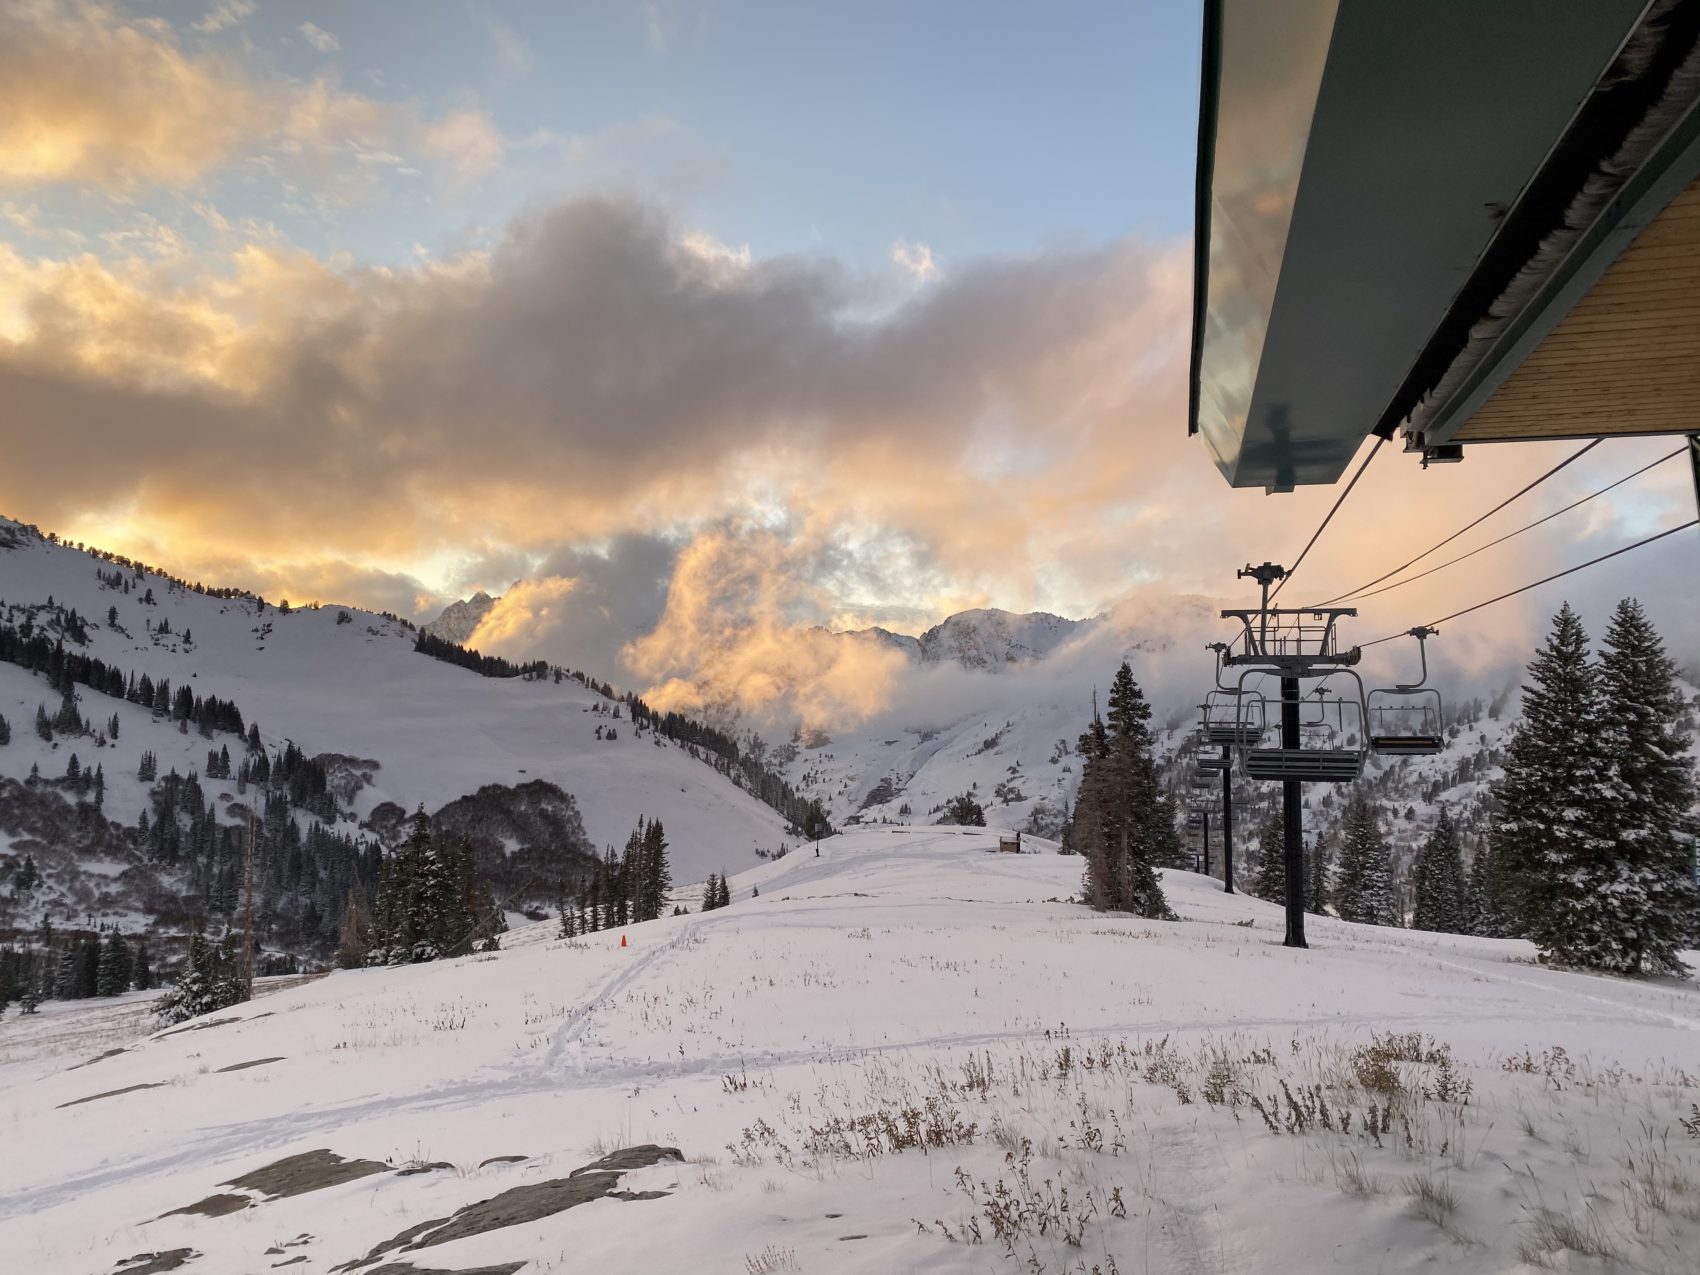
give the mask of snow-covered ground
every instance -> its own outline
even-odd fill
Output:
[[[507,936],[505,952],[420,967],[335,973],[83,1063],[122,1044],[129,1006],[68,1009],[0,1024],[0,1249],[7,1270],[94,1275],[137,1255],[186,1250],[184,1272],[379,1270],[572,1272],[1401,1271],[1691,1270],[1700,1244],[1700,1142],[1682,1127],[1700,1093],[1700,986],[1592,978],[1534,966],[1527,944],[1367,928],[1312,918],[1310,951],[1283,950],[1278,909],[1185,873],[1166,875],[1179,923],[1094,914],[1070,902],[1081,862],[1052,854],[997,855],[995,830],[864,828],[734,877],[732,907],[562,942],[547,923]],[[278,1197],[224,1185],[286,1157],[322,1149],[375,1162],[368,1176]],[[647,1143],[683,1154],[623,1174],[618,1195],[551,1212],[575,1196],[566,1175],[613,1150]],[[496,1196],[438,1245],[424,1225]],[[53,1033],[57,1070],[43,1066],[43,1033]]]

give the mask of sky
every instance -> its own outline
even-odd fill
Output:
[[[1238,599],[1234,567],[1294,553],[1334,494],[1230,492],[1184,431],[1199,10],[1193,3],[500,3],[6,3],[0,3],[0,512],[198,578],[289,598],[349,601],[422,619],[478,588],[505,595],[477,641],[503,653],[546,656],[640,688],[700,681],[704,652],[806,683],[821,673],[814,627],[918,630],[970,605],[1088,616],[1190,595]],[[1327,590],[1368,579],[1457,511],[1484,507],[1565,452],[1554,444],[1419,474],[1405,456],[1382,457],[1304,569]],[[1365,608],[1365,628],[1433,617],[1684,517],[1686,478],[1673,463],[1563,522]],[[1522,655],[1559,598],[1539,593],[1452,644],[1461,664],[1484,668]],[[1694,547],[1671,543],[1611,574],[1610,588],[1643,581],[1653,615],[1684,636],[1700,635],[1694,606],[1661,584]],[[1546,489],[1545,511],[1665,451],[1654,442],[1612,442]]]

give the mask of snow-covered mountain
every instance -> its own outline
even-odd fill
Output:
[[[879,627],[844,632],[841,637],[872,641],[901,653],[914,662],[926,664],[954,663],[965,669],[996,672],[1042,660],[1069,639],[1082,635],[1097,621],[1069,619],[1044,612],[1018,614],[999,609],[973,609],[951,615],[916,638]]]
[[[421,626],[421,632],[458,644],[466,644],[481,622],[500,599],[480,590],[469,598],[450,603],[435,619]]]
[[[197,776],[193,812],[178,812],[187,836],[207,806],[215,829],[239,827],[256,800],[237,773],[250,755],[246,740],[199,712],[178,713],[181,697],[232,705],[272,759],[292,750],[315,762],[302,782],[329,790],[291,793],[303,835],[314,821],[357,840],[397,826],[397,815],[421,805],[433,812],[490,786],[484,819],[507,852],[524,850],[515,827],[535,827],[541,801],[547,830],[573,845],[538,848],[576,855],[622,844],[640,816],[663,821],[680,877],[737,870],[785,843],[786,821],[687,747],[633,727],[617,704],[571,677],[488,677],[415,651],[416,633],[402,621],[349,607],[281,606],[236,593],[222,596],[55,541],[0,519],[0,630],[76,660],[95,661],[121,688],[146,679],[167,698],[145,705],[76,680],[68,703],[78,722],[54,725],[68,702],[45,671],[0,659],[0,709],[11,739],[0,746],[0,924],[37,925],[47,907],[78,924],[118,921],[132,927],[149,916],[199,912],[183,870],[138,850],[132,830],[158,824],[158,787],[170,772]],[[12,871],[28,854],[46,880],[20,894]],[[558,786],[571,799],[582,833],[559,806],[536,782]],[[231,757],[232,776],[219,778],[211,767],[221,752]],[[193,887],[217,898],[222,887],[205,881]]]

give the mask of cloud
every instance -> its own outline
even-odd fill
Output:
[[[534,63],[534,53],[528,44],[511,28],[486,9],[478,11],[489,38],[498,80],[511,80],[529,73]]]
[[[729,526],[700,533],[680,553],[658,625],[622,650],[623,663],[642,679],[652,706],[725,718],[748,713],[763,721],[795,712],[808,724],[837,724],[864,720],[886,707],[889,687],[905,665],[902,655],[871,640],[844,639],[810,623],[825,603],[808,584],[808,541],[748,526]]]
[[[275,125],[275,109],[220,57],[188,56],[155,27],[125,23],[108,9],[84,5],[19,4],[0,6],[0,185],[29,186],[69,181],[122,191],[144,184],[182,186],[233,155],[246,139]],[[225,23],[242,4],[219,5],[204,21]]]
[[[256,11],[256,0],[221,0],[193,25],[196,31],[210,34],[239,25]]]
[[[725,245],[637,197],[600,196],[536,209],[487,249],[386,270],[328,263],[282,243],[240,237],[218,252],[168,256],[144,237],[97,257],[0,250],[0,510],[116,549],[126,528],[146,528],[184,569],[241,553],[257,562],[359,564],[447,587],[418,564],[504,554],[544,563],[489,637],[516,656],[541,650],[574,666],[608,668],[674,702],[866,716],[890,696],[879,655],[845,651],[814,631],[906,615],[924,623],[971,604],[1091,614],[1142,588],[1170,595],[1233,593],[1236,566],[1295,553],[1338,493],[1326,488],[1277,497],[1227,489],[1183,429],[1190,258],[1184,246],[1127,240],[961,264],[895,309],[868,304],[885,286],[821,258],[760,256]],[[1289,591],[1307,603],[1378,575],[1574,449],[1559,445],[1472,449],[1465,464],[1422,472],[1389,448],[1370,470]],[[1607,502],[1405,589],[1366,601],[1354,637],[1395,633],[1689,516],[1685,476],[1674,462]],[[1518,662],[1561,591],[1546,591],[1496,608],[1490,621],[1444,626],[1437,654],[1461,669]],[[1668,441],[1611,442],[1479,533],[1484,539],[1632,468]],[[1677,539],[1606,574],[1610,586],[1658,599]]]
[[[303,21],[296,30],[304,40],[321,54],[329,54],[339,50],[340,42],[334,34],[309,21]]]
[[[500,168],[507,154],[508,141],[486,111],[473,102],[451,110],[424,127],[422,138],[424,153],[437,160],[454,185],[468,185]]]
[[[907,240],[900,239],[893,244],[890,253],[891,261],[916,281],[921,283],[930,282],[939,276],[940,270],[935,261],[931,247],[923,243],[910,244]]]
[[[162,22],[127,21],[114,9],[88,3],[0,5],[0,189],[73,185],[127,198],[152,189],[190,189],[221,169],[246,161],[254,172],[275,171],[286,190],[303,186],[318,203],[371,199],[380,192],[379,175],[405,172],[413,159],[434,160],[450,184],[469,183],[499,167],[509,143],[497,125],[477,103],[462,104],[433,119],[413,100],[383,101],[344,89],[334,74],[324,73],[304,83],[282,78],[253,63],[241,65],[218,51],[187,52]],[[201,26],[212,31],[227,26],[253,7],[232,3],[213,9]],[[336,48],[335,36],[306,21],[297,30],[322,53]]]

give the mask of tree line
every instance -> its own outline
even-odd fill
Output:
[[[1674,663],[1638,602],[1625,598],[1615,609],[1597,656],[1579,618],[1567,603],[1553,619],[1549,635],[1528,666],[1521,717],[1513,730],[1491,798],[1490,827],[1466,867],[1460,834],[1445,806],[1411,864],[1412,906],[1406,917],[1394,881],[1392,852],[1378,807],[1361,787],[1354,789],[1330,838],[1318,837],[1306,853],[1307,905],[1352,921],[1483,936],[1527,938],[1553,963],[1625,974],[1686,972],[1678,953],[1700,940],[1700,887],[1696,886],[1697,791],[1684,724],[1688,708]],[[1286,897],[1280,814],[1274,812],[1261,827],[1253,892],[1274,902]],[[1330,872],[1328,840],[1338,842],[1338,860]]]

